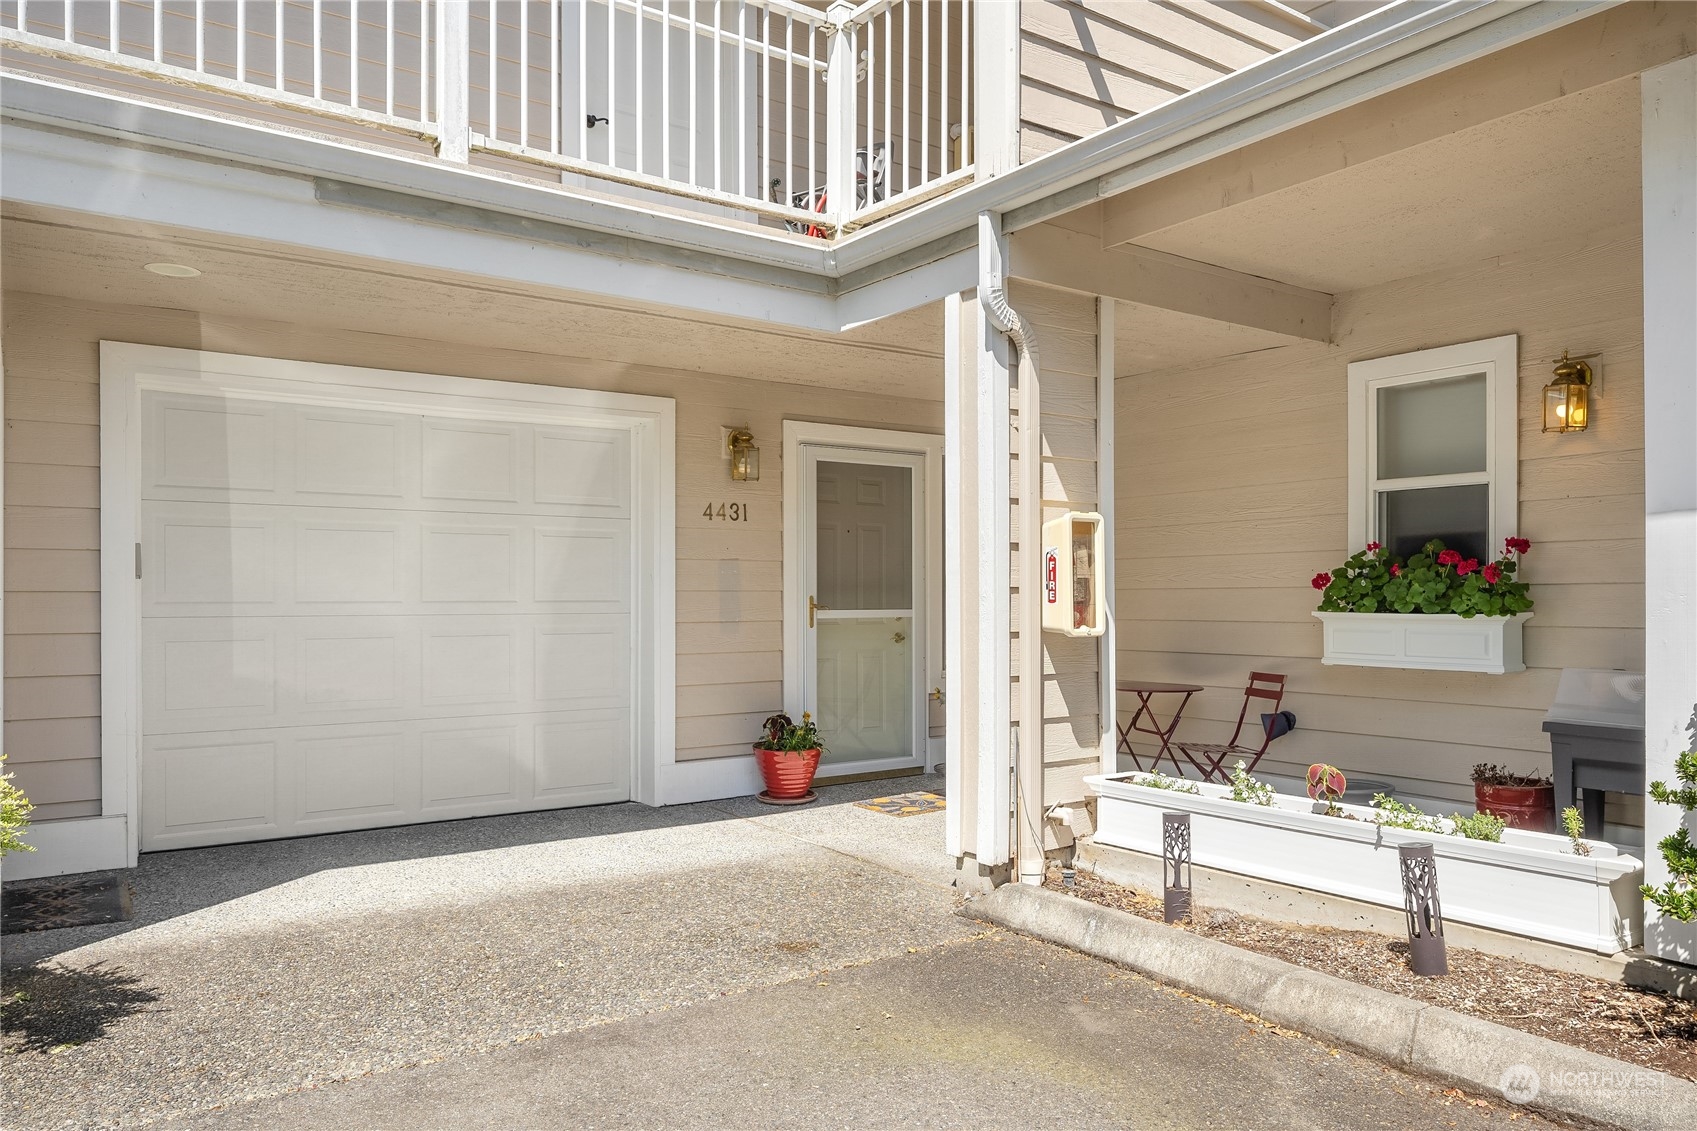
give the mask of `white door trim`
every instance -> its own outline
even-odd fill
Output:
[[[138,761],[140,742],[140,608],[135,545],[139,543],[141,429],[140,400],[142,390],[208,394],[305,404],[407,411],[456,418],[624,427],[630,434],[633,452],[635,634],[639,656],[635,687],[636,757],[632,781],[634,799],[650,805],[674,801],[681,769],[676,762],[675,536],[675,405],[672,399],[102,341],[101,346],[102,816],[127,819],[126,858],[103,863],[101,867],[135,866],[139,851]]]
[[[921,720],[928,719],[928,701],[923,694],[943,686],[943,528],[942,467],[943,437],[939,435],[785,420],[783,435],[784,686],[785,711],[799,713],[804,676],[807,584],[802,553],[800,451],[803,444],[819,444],[877,453],[916,455],[922,457],[924,544],[921,566],[924,572],[925,627],[922,639],[924,683],[920,702],[914,706]],[[943,760],[943,740],[926,738],[925,765],[932,766]]]

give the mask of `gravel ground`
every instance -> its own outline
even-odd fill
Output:
[[[1697,1003],[1453,946],[1449,947],[1450,975],[1432,978],[1414,976],[1406,967],[1407,943],[1401,939],[1370,932],[1278,924],[1229,912],[1204,911],[1182,929],[1369,986],[1461,1012],[1544,1037],[1697,1081]],[[1159,922],[1162,918],[1161,899],[1081,872],[1070,890],[1051,877],[1050,888]]]
[[[881,786],[831,790],[831,804],[779,815],[740,802],[662,810],[615,806],[146,856],[133,878],[138,918],[124,924],[7,936],[0,1125],[10,1128],[136,1123],[500,1047],[975,936],[981,928],[951,914],[957,902],[940,869],[941,815],[894,819],[847,804]],[[807,838],[840,842],[854,828],[887,862],[873,863]],[[923,862],[906,871],[891,869],[909,857]]]

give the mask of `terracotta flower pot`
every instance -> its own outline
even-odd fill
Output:
[[[1511,827],[1540,832],[1555,832],[1555,810],[1553,785],[1527,786],[1492,785],[1475,782],[1476,809],[1499,816]]]
[[[819,763],[822,750],[782,751],[769,750],[756,745],[754,751],[769,796],[778,799],[798,798],[807,794]]]

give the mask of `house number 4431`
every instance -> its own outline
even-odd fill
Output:
[[[709,502],[704,509],[703,516],[710,521],[745,522],[749,521],[750,508],[747,504],[739,503],[721,503],[715,504]]]

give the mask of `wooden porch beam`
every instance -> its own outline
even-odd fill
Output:
[[[1204,215],[1238,205],[1606,83],[1626,78],[1689,53],[1697,36],[1697,4],[1628,3],[1442,74],[1391,92],[1108,199],[1103,205],[1103,243],[1112,246],[1140,240]]]
[[[1141,247],[1105,247],[1096,236],[1044,224],[1025,229],[1011,236],[1012,256],[1010,275],[1053,286],[1179,312],[1226,323],[1254,327],[1300,340],[1330,341],[1332,295]]]

